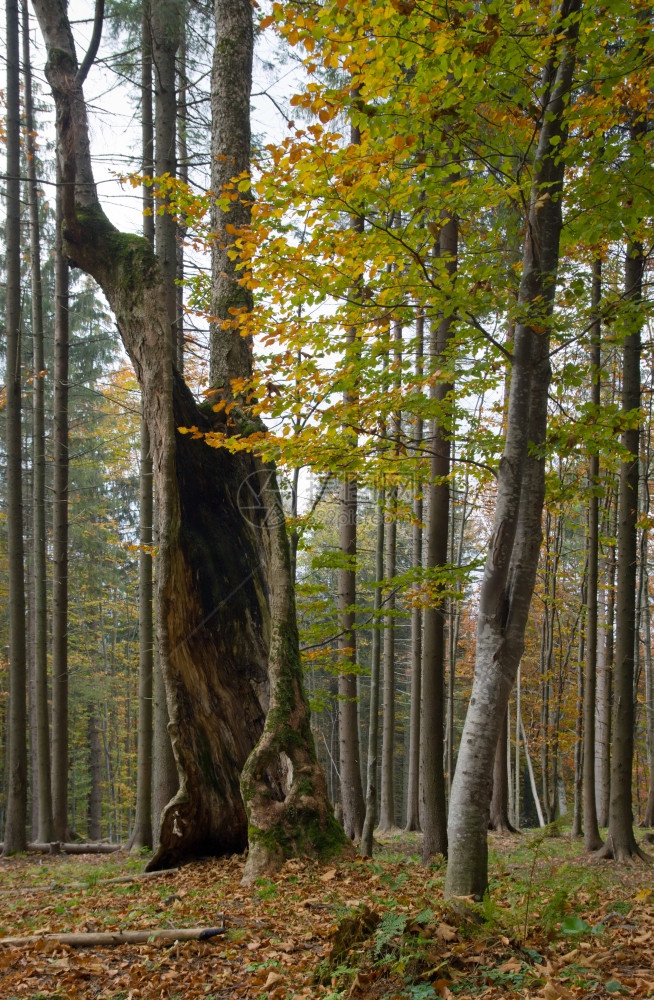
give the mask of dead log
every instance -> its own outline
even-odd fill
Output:
[[[179,867],[151,872],[143,872],[106,879],[99,879],[92,887],[111,885],[122,883],[130,883],[141,880],[154,878],[179,873]],[[89,888],[90,884],[87,880],[70,883],[62,883],[54,882],[34,887],[25,887],[20,890],[21,895],[26,893],[62,891]],[[16,890],[14,888],[0,891],[0,895],[14,894]]]
[[[130,930],[107,932],[46,933],[27,936],[19,936],[0,938],[0,945],[17,947],[45,942],[52,942],[73,947],[87,947],[110,946],[125,944],[140,944],[155,943],[164,944],[185,941],[205,941],[225,933],[225,926],[217,928],[185,928]]]
[[[87,854],[105,854],[114,853],[122,849],[122,844],[114,844],[102,842],[91,842],[87,843],[81,842],[66,843],[60,842],[44,843],[34,842],[29,844],[27,848],[28,852],[37,853],[41,853],[58,854],[62,853],[74,855]]]

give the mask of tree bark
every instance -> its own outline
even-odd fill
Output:
[[[381,588],[384,575],[385,496],[382,490],[377,492],[377,518],[375,560],[375,582],[373,602],[370,693],[368,752],[366,787],[366,809],[363,829],[361,837],[360,852],[363,857],[373,857],[373,834],[376,816],[377,800],[377,773],[378,751],[379,709],[381,651],[380,611],[381,607]]]
[[[508,804],[509,796],[509,778],[507,752],[508,728],[508,703],[507,710],[501,727],[495,754],[493,769],[493,786],[490,812],[489,829],[499,833],[513,833],[517,832],[510,820]]]
[[[541,519],[544,496],[544,458],[540,449],[545,439],[548,388],[550,377],[548,332],[553,309],[558,265],[564,168],[561,155],[567,133],[564,114],[573,81],[580,0],[564,0],[558,16],[551,60],[544,72],[541,125],[536,151],[515,331],[507,429],[498,475],[498,489],[493,530],[480,593],[475,674],[451,794],[448,829],[450,854],[445,889],[447,896],[468,895],[482,898],[488,883],[487,831],[490,807],[493,759],[501,724],[523,650],[525,628],[535,581],[541,537]]]
[[[69,343],[69,272],[63,244],[62,230],[64,215],[64,201],[68,195],[66,188],[67,179],[58,163],[58,176],[55,248],[55,317],[53,490],[52,595],[52,790],[54,835],[59,840],[65,840],[68,832],[68,478],[68,365]]]
[[[588,478],[590,490],[588,505],[588,564],[586,638],[586,667],[584,681],[583,722],[584,726],[583,759],[583,813],[584,847],[587,852],[597,851],[602,845],[598,824],[595,785],[596,730],[595,721],[597,690],[598,593],[599,577],[599,455],[595,449],[590,457]],[[601,261],[595,260],[593,268],[592,303],[595,313],[591,335],[591,365],[592,371],[591,404],[599,409],[600,403],[601,375],[601,326],[599,312],[601,297]]]
[[[600,827],[608,827],[610,792],[611,751],[614,651],[615,597],[615,582],[616,566],[615,539],[617,532],[617,497],[611,488],[608,492],[609,507],[605,532],[612,537],[608,544],[605,562],[605,582],[604,586],[606,595],[604,621],[603,625],[604,637],[602,648],[601,668],[598,675],[598,687],[596,709],[596,788],[598,823]]]
[[[89,770],[90,784],[88,800],[88,837],[94,841],[99,841],[102,835],[101,825],[102,803],[102,788],[101,784],[102,768],[102,759],[101,736],[99,724],[95,706],[91,704],[88,723],[89,759]]]
[[[136,799],[134,825],[128,845],[132,851],[153,847],[152,817],[153,725],[153,672],[154,668],[153,593],[153,477],[148,428],[141,401],[140,428],[139,504],[139,711],[138,718]],[[150,26],[150,3],[145,0],[142,11],[141,64],[141,98],[142,172],[144,176],[153,176],[152,57]],[[154,208],[151,185],[143,184],[143,236],[154,246]]]
[[[422,797],[421,820],[423,831],[422,862],[427,865],[434,854],[447,855],[447,819],[444,766],[443,760],[447,598],[442,595],[443,581],[436,581],[433,595],[424,613],[422,680],[421,763]],[[429,446],[431,453],[427,537],[426,570],[444,572],[447,566],[450,508],[451,420],[447,415],[448,397],[453,389],[452,379],[438,379],[430,394],[440,407],[440,413],[433,420]],[[439,254],[442,259],[450,293],[456,276],[458,249],[458,220],[454,216],[443,224],[439,238]],[[447,370],[447,348],[453,334],[453,318],[451,314],[441,319],[432,338],[432,362]]]
[[[339,636],[338,642],[339,656],[338,697],[341,801],[343,809],[343,825],[346,833],[351,839],[358,840],[362,832],[365,808],[361,778],[357,701],[357,638],[356,627],[357,531],[357,484],[354,478],[345,475],[340,485],[339,508],[339,541],[342,563],[338,571]],[[351,425],[351,415],[347,412],[357,402],[358,382],[356,367],[359,351],[356,328],[352,326],[347,330],[344,362],[346,386],[343,392],[345,416],[343,432],[355,452],[357,445],[357,436]],[[350,224],[354,234],[363,232],[363,219],[353,215]],[[360,145],[360,134],[358,128],[350,128],[350,141],[352,145]],[[353,296],[358,297],[360,289],[355,286]]]
[[[4,846],[4,855],[24,851],[27,843],[27,723],[26,698],[27,694],[25,624],[21,423],[20,315],[21,307],[20,262],[20,118],[19,91],[19,29],[17,0],[6,0],[6,168],[7,172],[5,237],[6,271],[6,438],[8,580],[9,588],[9,658],[8,779]]]
[[[409,768],[408,777],[406,831],[420,830],[420,733],[422,686],[422,643],[423,613],[419,602],[415,601],[411,615],[411,684],[409,738]],[[412,540],[412,564],[417,573],[421,573],[423,558],[423,494],[424,484],[419,471],[414,482]],[[415,355],[416,375],[419,380],[423,374],[424,313],[420,311],[416,318],[416,348]],[[412,444],[416,458],[416,465],[419,470],[421,465],[421,450],[423,435],[423,421],[421,416],[416,416]]]
[[[352,839],[358,840],[361,835],[364,818],[364,805],[361,781],[357,707],[357,679],[355,613],[356,592],[357,500],[357,486],[354,480],[347,478],[341,483],[339,505],[339,535],[341,556],[348,564],[338,569],[339,634],[339,668],[338,687],[341,800],[343,808],[343,824],[346,834]]]
[[[645,680],[646,744],[649,775],[647,802],[643,819],[643,826],[654,827],[654,681],[652,661],[650,608],[649,593],[649,568],[648,551],[649,531],[643,527],[641,539],[641,572],[643,580],[643,660]],[[649,514],[649,477],[651,450],[649,430],[646,430],[647,438],[644,448],[642,484],[642,514]]]
[[[395,699],[396,695],[395,674],[395,618],[396,598],[393,580],[396,572],[397,540],[398,490],[394,485],[388,492],[388,515],[385,536],[385,563],[384,576],[391,589],[385,602],[383,657],[383,702],[380,807],[378,827],[383,831],[391,831],[396,825],[395,802],[395,753],[396,731]],[[399,387],[402,352],[402,324],[396,320],[393,324],[393,362],[396,373],[396,387]],[[397,448],[401,432],[401,414],[396,410],[392,416],[391,436]]]
[[[641,308],[645,256],[642,243],[635,241],[628,244],[625,265],[625,301],[627,305],[626,328],[622,359],[622,414],[631,414],[631,421],[622,432],[621,443],[629,458],[621,460],[618,505],[616,627],[611,785],[609,809],[609,827],[606,844],[597,854],[602,857],[610,856],[619,861],[635,857],[648,858],[638,846],[633,833],[632,794],[632,777],[634,738],[634,653],[636,634],[637,527],[639,491],[639,426],[632,415],[640,409],[641,397],[640,363],[641,353],[641,328],[644,320]],[[643,122],[631,130],[631,137],[634,141],[645,131]]]
[[[166,287],[158,261],[145,238],[118,232],[105,217],[98,201],[91,168],[88,129],[80,72],[63,0],[36,0],[35,6],[48,51],[47,74],[57,105],[58,150],[64,179],[64,234],[67,256],[99,282],[111,306],[141,385],[150,436],[159,509],[157,638],[167,691],[171,734],[181,787],[161,818],[160,847],[148,866],[154,870],[202,854],[241,851],[250,839],[250,871],[276,863],[296,848],[321,854],[340,849],[345,839],[328,806],[323,774],[316,761],[302,686],[283,514],[273,474],[249,455],[208,448],[204,436],[224,433],[228,416],[206,405],[199,408],[180,376],[174,376]],[[251,20],[251,5],[238,0],[241,16]],[[241,342],[240,334],[221,329],[219,336]],[[249,506],[248,483],[262,503]],[[241,795],[238,776],[249,756]],[[176,427],[199,430],[181,435]]]
[[[32,520],[33,542],[32,563],[34,603],[34,699],[35,703],[37,772],[34,783],[38,797],[37,840],[50,841],[54,837],[52,803],[50,755],[50,736],[48,706],[46,522],[45,513],[45,411],[44,388],[45,373],[43,303],[38,190],[36,171],[36,152],[28,10],[27,2],[23,0],[22,8],[23,64],[25,103],[25,138],[27,165],[30,232],[33,361],[32,384],[33,436],[33,473]]]

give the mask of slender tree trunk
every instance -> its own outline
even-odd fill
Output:
[[[57,199],[57,222],[55,242],[55,349],[54,372],[53,536],[52,551],[53,572],[52,655],[52,790],[54,833],[57,840],[67,840],[68,812],[68,662],[67,654],[68,632],[68,368],[69,312],[69,272],[61,235],[63,223],[63,206],[65,178],[60,174],[58,178]]]
[[[433,587],[433,596],[424,612],[422,680],[421,761],[422,793],[421,821],[423,830],[422,862],[427,865],[434,854],[447,855],[447,817],[443,760],[447,600],[442,594],[443,584],[437,580]],[[431,451],[426,566],[427,573],[445,570],[448,560],[450,497],[451,418],[447,416],[447,400],[453,389],[452,379],[439,379],[433,387],[431,397],[438,402],[440,411],[433,421],[429,445]],[[458,247],[458,220],[454,217],[443,223],[439,238],[439,253],[451,290],[456,275]],[[453,319],[451,315],[441,319],[432,338],[431,352],[433,365],[448,370],[447,348],[453,334]]]
[[[521,787],[520,776],[520,746],[521,732],[520,728],[521,720],[521,668],[519,664],[517,672],[516,687],[516,714],[515,737],[515,753],[514,778],[515,782],[514,797],[514,815],[513,824],[518,831],[520,828],[520,791]]]
[[[420,830],[420,733],[422,682],[422,608],[418,602],[414,602],[411,615],[411,692],[410,696],[409,759],[406,831]],[[416,457],[417,473],[414,484],[412,539],[412,564],[417,574],[421,573],[423,557],[423,484],[420,473],[423,430],[422,417],[416,417],[412,444]],[[419,380],[423,374],[424,315],[421,310],[416,318],[416,375]]]
[[[384,574],[385,495],[382,489],[377,494],[377,513],[375,579],[373,602],[371,664],[368,751],[366,789],[366,811],[360,846],[360,854],[365,857],[373,857],[373,832],[376,818],[377,800],[377,776],[381,647],[380,615],[381,605],[381,590]]]
[[[573,819],[571,831],[571,836],[576,838],[582,836],[584,827],[582,822],[583,806],[583,773],[584,751],[583,743],[584,735],[584,706],[585,702],[584,681],[585,646],[585,633],[583,623],[579,633],[576,677],[577,681],[575,723],[575,735],[573,765]],[[586,595],[582,595],[582,599],[587,599]]]
[[[538,452],[545,438],[550,371],[548,330],[553,309],[558,265],[564,164],[561,154],[567,135],[564,113],[573,81],[580,0],[564,0],[557,18],[551,58],[543,77],[542,120],[536,151],[519,297],[520,318],[515,327],[507,432],[498,474],[498,488],[493,531],[480,593],[475,674],[451,795],[448,827],[450,854],[446,878],[446,896],[471,895],[481,898],[488,887],[487,837],[492,783],[492,765],[500,727],[524,647],[524,634],[534,586],[540,545],[545,478],[544,459]]]
[[[158,178],[168,174],[172,177],[177,175],[176,135],[177,96],[176,91],[176,55],[180,41],[183,0],[150,0],[150,38],[151,42],[154,92],[154,173]],[[153,838],[159,846],[160,826],[165,808],[177,791],[179,783],[170,737],[170,714],[167,702],[164,678],[165,667],[159,654],[154,665],[159,677],[154,679],[153,795]],[[176,279],[177,271],[177,226],[175,218],[167,209],[168,197],[164,194],[155,198],[155,220],[154,233],[155,251],[159,260],[164,283],[164,301],[168,319],[166,353],[174,362],[178,351],[176,326],[178,312]],[[165,490],[174,491],[172,465],[167,470]],[[158,510],[165,510],[165,503],[162,499]],[[166,529],[162,526],[159,533],[164,533]]]
[[[605,561],[605,588],[604,641],[602,645],[602,662],[598,677],[598,688],[596,714],[597,721],[596,778],[597,809],[599,826],[604,827],[608,826],[610,790],[612,717],[614,652],[615,600],[616,556],[615,541],[611,540],[608,545]],[[612,540],[617,536],[617,497],[611,489],[608,494],[609,506],[607,517],[609,522],[605,530]]]
[[[538,789],[535,777],[524,724],[522,717],[520,715],[519,720],[520,730],[523,742],[525,756],[532,794],[536,808],[540,828],[545,826],[545,820],[538,793]]]
[[[357,482],[346,475],[341,483],[339,502],[339,541],[342,563],[338,570],[339,638],[339,666],[338,687],[341,800],[343,811],[343,824],[346,834],[352,839],[359,840],[362,831],[365,809],[361,779],[359,736],[357,710],[357,644],[356,621],[357,539]],[[348,411],[356,402],[358,394],[358,378],[351,370],[356,367],[359,350],[356,329],[353,325],[347,332],[345,349],[346,387],[343,393],[345,424],[343,430],[354,452],[357,446],[357,434],[351,430],[353,421]],[[350,223],[353,234],[363,233],[363,217],[353,216]],[[361,144],[359,129],[352,127],[350,131],[350,143],[354,146]],[[355,287],[353,294],[356,299],[361,289]]]
[[[649,588],[648,551],[649,531],[643,527],[641,541],[641,572],[643,580],[643,595],[642,599],[643,615],[642,639],[643,643],[643,660],[645,679],[646,742],[649,773],[648,796],[642,825],[649,827],[654,826],[654,682],[652,660]],[[643,474],[641,479],[642,493],[642,514],[649,516],[649,477],[651,452],[650,437],[651,419],[644,433],[645,439],[643,462]]]
[[[101,734],[95,706],[90,706],[88,725],[90,784],[88,802],[88,836],[93,841],[100,841],[102,834],[101,816],[102,812],[102,755]]]
[[[9,691],[8,784],[3,854],[7,855],[26,850],[27,794],[27,714],[26,710],[27,682],[24,575],[21,419],[20,313],[21,303],[20,264],[20,133],[19,76],[19,29],[17,0],[6,0],[6,195],[5,246],[6,296],[5,305],[6,339],[6,440],[8,578],[9,588]]]
[[[590,457],[589,468],[588,533],[588,569],[586,635],[586,667],[584,681],[583,724],[584,739],[583,748],[583,821],[585,850],[589,852],[598,850],[602,845],[598,824],[595,785],[596,730],[595,719],[597,692],[598,593],[599,585],[599,454],[594,450]],[[601,373],[601,326],[599,312],[601,300],[601,260],[595,260],[593,267],[592,304],[596,315],[591,333],[591,402],[594,407],[600,407]]]
[[[386,600],[386,613],[384,621],[383,674],[383,710],[380,811],[378,825],[380,830],[388,831],[396,827],[395,791],[396,775],[395,760],[396,738],[396,712],[395,708],[396,692],[395,669],[396,664],[395,633],[396,592],[393,581],[396,573],[397,542],[398,490],[394,485],[389,491],[387,529],[385,535],[385,578],[391,589]],[[393,354],[393,367],[395,374],[395,388],[399,390],[401,378],[403,328],[399,321],[394,321],[392,328]],[[401,412],[397,409],[392,416],[390,432],[396,454],[399,448],[401,432]]]
[[[383,644],[383,708],[382,731],[381,783],[380,810],[378,828],[383,831],[389,831],[395,827],[395,768],[394,764],[395,744],[395,621],[394,614],[396,602],[393,582],[385,603],[386,613],[384,617]],[[386,581],[392,581],[395,575],[397,524],[397,488],[393,487],[389,490],[388,515],[385,537],[385,561],[384,576]]]
[[[495,754],[493,770],[493,787],[490,811],[489,829],[501,833],[515,833],[516,831],[509,818],[509,775],[507,751],[508,731],[508,703],[507,710],[501,727]]]
[[[362,831],[365,809],[361,783],[357,709],[356,634],[355,628],[356,576],[355,566],[357,539],[356,521],[357,513],[357,489],[355,481],[348,478],[341,483],[339,507],[339,532],[341,555],[348,565],[338,569],[339,635],[339,669],[338,686],[341,799],[343,810],[343,824],[346,834],[352,839],[359,840]]]
[[[634,738],[634,651],[636,634],[637,526],[639,490],[639,430],[637,426],[624,429],[620,440],[629,458],[621,460],[618,509],[616,621],[613,727],[609,829],[606,844],[598,854],[621,860],[645,856],[636,843],[633,831],[632,796],[632,777]],[[623,349],[621,409],[623,413],[632,413],[640,408],[641,396],[640,368],[642,312],[640,308],[645,259],[642,243],[635,241],[628,245],[625,266],[625,301],[631,308],[626,315],[626,332]],[[631,129],[632,142],[644,133],[645,126],[643,122]]]
[[[135,852],[153,846],[153,681],[154,659],[153,598],[153,474],[148,427],[141,400],[139,488],[139,699],[136,802],[134,824],[128,847]],[[152,107],[153,90],[152,81],[152,51],[150,21],[150,3],[145,0],[142,12],[141,77],[142,173],[150,177],[154,174],[153,155],[154,141]],[[154,205],[151,185],[143,184],[143,235],[153,247],[155,238]],[[170,743],[167,732],[167,712],[166,708],[163,737]],[[176,791],[173,787],[169,795],[165,789],[166,803]],[[176,777],[173,760],[173,767],[169,769]],[[157,813],[159,819],[164,802]]]
[[[187,67],[187,40],[186,19],[188,11],[186,1],[182,0],[182,10],[177,68],[177,176],[182,184],[188,184],[189,176],[189,158],[187,140],[188,118],[187,95],[188,84]],[[185,241],[187,230],[184,217],[182,215],[176,222],[176,310],[174,359],[177,369],[181,374],[184,370],[184,314]]]
[[[30,232],[33,362],[32,389],[33,435],[33,468],[32,525],[33,539],[32,562],[34,604],[33,609],[34,633],[34,696],[36,724],[36,747],[37,769],[34,785],[38,792],[38,814],[37,841],[48,843],[53,839],[53,825],[50,756],[50,736],[48,710],[47,613],[46,525],[45,514],[45,414],[44,391],[45,369],[44,348],[43,299],[41,263],[38,187],[36,173],[36,152],[29,31],[29,19],[27,3],[22,1],[23,64],[25,103],[25,138],[27,165]]]

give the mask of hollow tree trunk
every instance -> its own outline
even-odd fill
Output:
[[[564,165],[560,154],[567,136],[564,114],[573,80],[580,0],[564,0],[558,16],[552,57],[544,73],[543,112],[534,165],[531,198],[527,222],[519,299],[521,319],[515,326],[507,431],[498,473],[498,487],[493,530],[480,592],[475,673],[451,794],[448,831],[450,852],[445,885],[446,896],[471,895],[482,897],[488,886],[487,832],[490,808],[492,766],[500,728],[524,647],[524,634],[537,571],[545,481],[544,459],[537,453],[545,438],[550,373],[548,328],[553,309],[559,256]]]
[[[250,822],[250,872],[275,863],[297,848],[322,853],[339,848],[345,839],[329,808],[322,771],[317,764],[302,687],[283,513],[274,477],[251,456],[208,448],[203,435],[224,431],[226,416],[207,406],[199,408],[182,379],[173,372],[169,319],[161,268],[146,238],[118,232],[106,218],[98,201],[91,168],[88,128],[82,84],[92,51],[79,68],[63,0],[36,0],[35,6],[48,51],[47,75],[56,101],[59,156],[64,177],[64,235],[67,256],[99,282],[109,302],[141,385],[151,443],[155,484],[159,500],[157,635],[171,716],[170,729],[181,788],[162,815],[159,849],[147,867],[166,867],[201,854],[242,850],[247,843]],[[244,349],[239,331],[222,331],[231,341],[220,356],[228,359]],[[238,777],[249,756],[242,796]],[[251,751],[264,731],[265,712],[270,704],[265,733],[254,755]],[[242,16],[252,17],[251,7],[239,0]],[[178,428],[198,427],[198,433],[179,434]]]

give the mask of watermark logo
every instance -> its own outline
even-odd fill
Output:
[[[250,473],[241,483],[237,493],[237,504],[240,512],[245,521],[257,529],[277,527],[285,523],[285,516],[274,472],[264,469]]]

